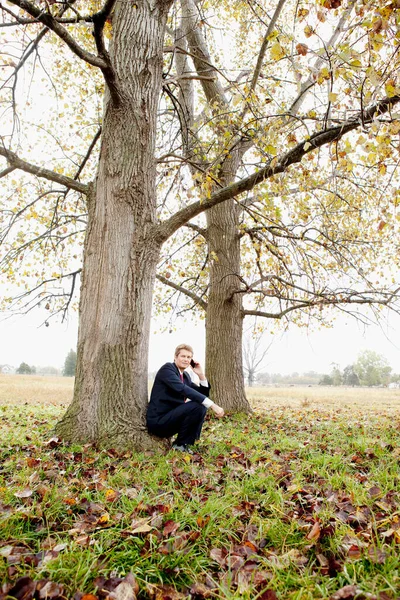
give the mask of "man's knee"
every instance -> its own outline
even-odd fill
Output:
[[[192,401],[191,402],[187,402],[185,405],[187,414],[188,413],[195,414],[199,416],[199,417],[203,417],[205,414],[207,410],[205,406],[196,402]]]

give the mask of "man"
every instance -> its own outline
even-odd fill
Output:
[[[207,409],[211,408],[217,417],[224,417],[224,410],[208,398],[210,387],[201,367],[200,363],[193,361],[193,351],[191,347],[185,344],[181,344],[175,349],[174,363],[167,363],[160,368],[156,375],[151,394],[147,412],[147,426],[150,433],[162,438],[168,438],[177,433],[177,437],[172,447],[177,451],[194,453],[191,447],[200,436]],[[199,379],[199,386],[193,382],[186,370],[190,365]]]

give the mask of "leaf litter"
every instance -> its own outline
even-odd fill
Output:
[[[304,588],[313,597],[395,600],[400,584],[395,568],[400,542],[400,513],[398,424],[386,415],[375,418],[356,413],[352,419],[333,412],[279,409],[272,414],[256,414],[249,417],[233,417],[225,431],[211,423],[205,423],[204,442],[210,450],[186,459],[171,452],[162,457],[98,449],[95,445],[69,446],[50,434],[52,423],[45,418],[46,408],[27,409],[16,441],[10,437],[0,456],[0,522],[2,529],[0,548],[1,585],[0,599],[13,598],[24,600],[50,599],[99,600],[242,598],[266,600],[289,598]],[[79,576],[75,576],[76,556],[90,556],[90,565]],[[32,418],[41,437],[34,444],[27,433]],[[344,576],[353,573],[353,582],[345,584]],[[326,590],[325,596],[320,594],[321,584]],[[59,575],[69,568],[69,575]]]

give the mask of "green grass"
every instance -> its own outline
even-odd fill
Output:
[[[97,594],[96,577],[123,577],[132,572],[139,586],[138,598],[208,598],[261,600],[274,598],[299,600],[328,598],[346,585],[354,586],[354,597],[396,598],[400,588],[398,555],[400,547],[399,419],[394,414],[315,409],[306,406],[293,408],[275,407],[272,412],[207,421],[202,439],[203,455],[195,458],[171,452],[164,456],[98,451],[95,447],[50,443],[52,429],[63,407],[37,404],[0,406],[0,581],[9,588],[22,576],[64,584],[64,596],[71,599],[76,592]]]

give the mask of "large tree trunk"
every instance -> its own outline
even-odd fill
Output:
[[[206,320],[206,372],[212,387],[212,398],[228,412],[247,412],[251,410],[245,395],[242,356],[242,335],[243,319],[241,294],[236,293],[240,287],[240,244],[237,208],[233,200],[207,211],[207,235],[209,254],[211,258],[208,306]]]
[[[145,415],[147,407],[148,347],[153,287],[160,247],[154,240],[154,228],[156,220],[156,170],[155,157],[156,117],[162,78],[162,52],[166,19],[170,0],[145,0],[139,3],[117,2],[113,20],[113,41],[110,55],[119,95],[118,104],[106,93],[101,150],[95,187],[89,201],[89,217],[85,246],[78,343],[78,359],[73,402],[57,427],[57,433],[65,439],[82,442],[93,441],[113,447],[131,447],[141,449],[155,445],[145,429]]]
[[[241,295],[233,293],[240,288],[240,239],[238,233],[238,223],[239,213],[233,200],[207,211],[207,239],[210,259],[210,273],[208,305],[206,319],[206,371],[212,386],[212,396],[215,401],[229,411],[249,411],[250,407],[245,396],[242,362],[242,304]],[[182,32],[187,38],[195,69],[202,80],[203,90],[210,108],[218,115],[220,109],[224,113],[229,110],[229,101],[226,97],[217,72],[212,66],[212,61],[202,29],[197,3],[193,0],[181,0],[182,10]],[[222,185],[227,185],[234,181],[243,155],[250,143],[242,141],[225,157],[218,173],[218,177]],[[191,97],[191,87],[181,85],[182,105],[187,111],[189,125],[193,123],[193,107]],[[185,69],[177,62],[178,72],[183,73]]]

